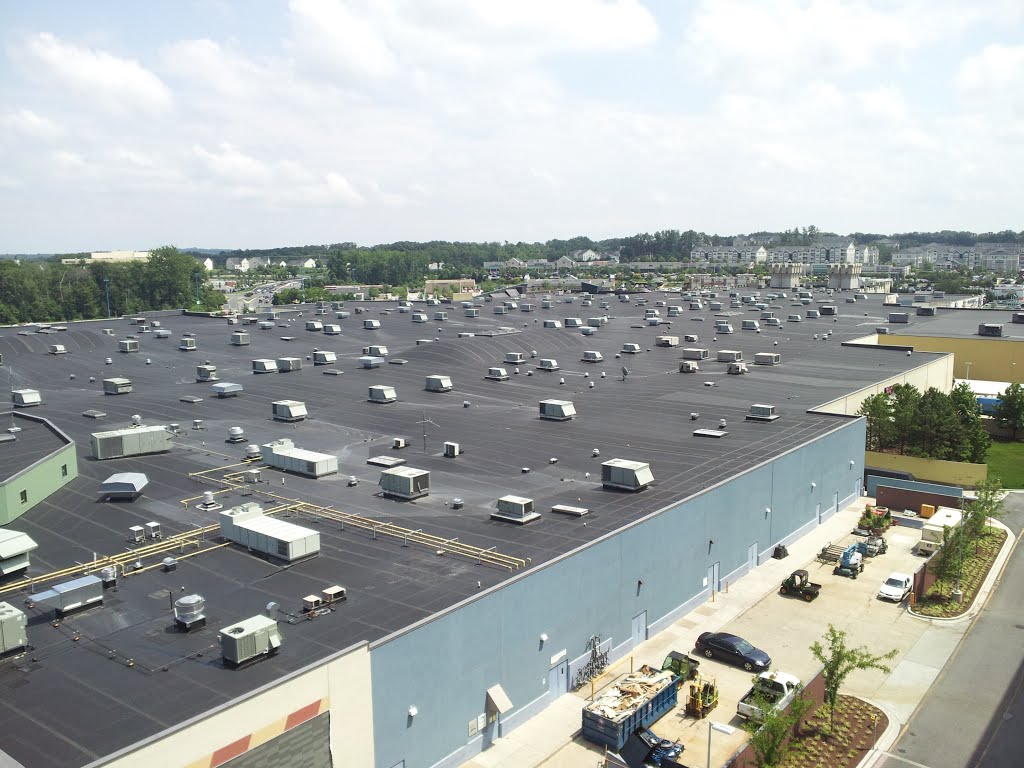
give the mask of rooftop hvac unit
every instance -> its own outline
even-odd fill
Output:
[[[104,591],[103,586],[103,580],[97,576],[87,575],[54,586],[49,590],[35,594],[33,598],[34,602],[49,605],[55,609],[59,617],[96,605],[102,604]]]
[[[558,320],[550,319],[545,319],[542,326],[546,329],[562,329],[562,323]]]
[[[363,328],[369,330],[376,330],[380,329],[381,325],[380,321],[375,319],[364,319],[363,324]]]
[[[258,322],[258,328],[261,330],[272,330],[275,326],[275,322],[268,320],[262,320]]]
[[[757,365],[766,365],[770,366],[779,365],[781,362],[781,354],[768,352],[764,352],[760,353],[755,353],[754,363]]]
[[[55,355],[60,355],[68,353],[65,346],[61,344],[53,344],[55,345],[50,345],[48,350],[50,354]]]
[[[443,448],[443,455],[447,458],[454,458],[459,456],[462,452],[460,444],[456,442],[445,442]]]
[[[699,340],[698,336],[694,334],[687,334],[683,336],[683,341],[687,343],[697,343]]]
[[[510,495],[497,499],[497,510],[490,515],[491,519],[523,524],[539,519],[541,515],[534,510],[534,503],[532,499]]]
[[[336,353],[332,351],[322,350],[313,351],[313,362],[315,366],[332,364],[337,361]]]
[[[34,389],[18,389],[12,391],[12,404],[16,407],[28,407],[37,406],[42,404],[41,396],[39,391]]]
[[[630,491],[639,491],[648,487],[654,480],[648,463],[615,458],[602,463],[602,483],[605,488],[620,489]]]
[[[101,460],[159,453],[171,450],[172,434],[163,426],[139,426],[131,428],[93,433],[90,437],[94,458]]]
[[[246,446],[245,453],[245,459],[256,459],[260,458],[262,454],[259,446],[255,444],[251,444]]]
[[[875,333],[882,335],[887,335],[890,333],[890,329],[885,326],[880,326],[875,328]]]
[[[682,315],[682,307],[673,305],[667,307],[667,317],[677,317]]]
[[[365,355],[358,358],[359,366],[364,369],[371,369],[380,367],[385,364],[386,360],[382,357],[367,355]]]
[[[581,328],[581,334],[585,336],[590,336],[595,334],[597,329],[593,327],[588,327]]]
[[[533,312],[535,309],[535,305],[532,303],[522,303],[519,309],[523,312]]]
[[[685,348],[682,350],[683,360],[704,360],[709,359],[709,350],[705,348]]]
[[[1012,315],[1011,322],[1015,324],[1024,324],[1024,312],[1014,312]]]
[[[554,304],[551,299],[543,299],[541,303],[541,309],[549,309],[553,308]]]
[[[504,362],[508,364],[517,365],[523,364],[525,362],[526,358],[525,354],[521,352],[505,352]]]
[[[480,309],[473,307],[468,308],[464,309],[464,316],[468,318],[478,318],[480,315]]]
[[[197,594],[190,594],[182,597],[175,601],[173,607],[176,626],[184,631],[189,632],[205,627],[206,623],[205,610],[206,604],[204,598]]]
[[[383,495],[388,497],[409,500],[423,497],[428,495],[430,490],[430,473],[426,470],[409,467],[394,467],[382,471],[379,482]]]
[[[592,350],[583,350],[581,361],[586,362],[602,362],[604,358],[600,351]]]
[[[726,322],[718,322],[715,326],[715,332],[719,334],[730,334],[734,333],[733,327],[730,323]]]
[[[302,421],[307,418],[308,414],[305,403],[300,401],[290,400],[272,402],[272,418],[277,421],[292,422]]]
[[[323,331],[323,322],[314,320],[312,321],[306,321],[305,326],[306,331],[315,332],[319,332]]]
[[[584,324],[580,318],[564,318],[563,324],[565,328],[577,328],[582,326]]]
[[[594,328],[600,328],[607,324],[607,318],[603,317],[592,317],[587,319],[587,326]]]
[[[162,539],[162,533],[161,524],[157,522],[147,522],[144,527],[145,529],[147,538],[153,540],[158,540]]]
[[[544,400],[539,402],[539,414],[541,419],[563,421],[574,419],[576,415],[574,405],[571,401],[550,399],[552,400]]]
[[[551,372],[559,370],[559,365],[555,359],[539,359],[538,369]]]
[[[281,645],[282,639],[276,620],[260,614],[220,630],[219,635],[224,665],[234,669],[277,652]]]
[[[24,612],[6,602],[0,602],[0,655],[21,648],[28,644],[27,633],[27,618]]]
[[[383,385],[373,385],[368,388],[368,401],[373,403],[386,404],[397,401],[397,395],[394,387]]]
[[[230,443],[238,443],[245,442],[246,439],[243,427],[237,426],[231,426],[228,431],[228,436],[226,441]]]
[[[773,421],[779,418],[775,411],[775,406],[763,404],[751,404],[746,420],[765,421]]]
[[[196,382],[214,382],[218,380],[217,370],[217,366],[213,365],[198,365],[196,368]]]
[[[802,322],[802,316],[799,314],[789,314],[787,318],[787,322]]]
[[[657,336],[655,342],[656,346],[663,347],[675,347],[679,345],[679,336]]]
[[[636,354],[641,353],[642,349],[640,345],[636,343],[624,343],[622,347],[621,352],[625,354]]]
[[[737,362],[742,361],[742,352],[735,350],[718,350],[716,358],[718,362]]]
[[[182,337],[179,342],[179,350],[184,351],[197,351],[197,342],[195,338],[189,337]]]
[[[443,375],[431,375],[426,377],[425,382],[425,390],[431,392],[436,392],[440,393],[449,392],[453,389],[451,377]]]
[[[301,370],[302,366],[302,359],[297,357],[284,357],[276,359],[276,364],[279,372],[289,372]]]
[[[936,308],[933,306],[924,305],[916,307],[916,316],[936,316]]]
[[[25,570],[29,565],[29,553],[38,547],[37,543],[26,533],[7,529],[0,529],[0,576],[5,576]]]
[[[323,324],[323,333],[326,335],[340,335],[342,331],[341,330],[341,326],[336,324]]]
[[[433,320],[438,322],[447,321],[448,317],[448,313],[445,311],[436,311],[433,315]]]
[[[727,374],[736,375],[747,374],[748,369],[745,363],[741,361],[737,362],[730,362],[727,367]]]
[[[1003,334],[1003,328],[1002,324],[985,323],[978,326],[978,336],[1001,337]]]
[[[239,331],[231,334],[230,344],[236,346],[245,346],[250,344],[250,337],[248,333],[243,331]]]
[[[139,344],[137,340],[131,339],[126,339],[118,341],[118,351],[124,353],[131,353],[139,351]]]
[[[398,450],[408,447],[408,442],[406,438],[401,437],[393,438],[392,448]]]
[[[891,324],[905,324],[909,323],[909,313],[903,312],[890,312],[887,316],[887,322]]]
[[[278,373],[277,361],[270,359],[256,359],[252,361],[252,372],[255,374]]]
[[[214,384],[211,388],[212,393],[219,398],[235,397],[243,392],[243,388],[241,384],[226,382]]]
[[[98,486],[98,495],[101,500],[120,500],[133,501],[141,495],[149,482],[147,476],[143,473],[117,473],[110,476]]]
[[[335,312],[335,319],[344,319],[349,318],[351,314],[349,311],[341,310]]]
[[[170,330],[163,329],[155,331],[154,335],[156,339],[165,339],[170,338],[171,334]]]
[[[363,354],[366,355],[378,357],[386,357],[388,354],[388,348],[383,345],[369,345],[363,348]]]
[[[822,305],[819,309],[821,316],[836,316],[838,313],[837,307],[833,305]]]
[[[424,313],[413,313],[410,320],[414,323],[428,323],[428,316]]]
[[[505,368],[499,367],[488,368],[488,372],[484,378],[489,380],[498,381],[504,381],[509,379],[509,376]]]
[[[219,512],[220,532],[223,537],[273,561],[289,563],[317,555],[320,549],[320,539],[317,531],[280,519],[265,516],[261,507],[253,502]]]
[[[681,373],[694,373],[700,371],[699,366],[695,360],[684,360],[680,362],[679,371]]]

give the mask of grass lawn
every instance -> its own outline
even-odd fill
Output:
[[[994,440],[989,450],[988,457],[989,477],[999,478],[1004,488],[1015,489],[1024,488],[1024,441],[1012,441]]]

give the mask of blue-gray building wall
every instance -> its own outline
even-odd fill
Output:
[[[404,762],[404,768],[459,765],[519,723],[543,709],[554,697],[547,688],[553,659],[564,651],[569,662],[582,656],[592,634],[611,640],[613,658],[627,654],[633,645],[634,618],[646,612],[641,641],[649,627],[659,629],[709,597],[708,570],[717,562],[720,582],[737,578],[750,570],[752,544],[756,562],[763,562],[777,542],[791,541],[853,499],[859,492],[863,474],[865,420],[837,419],[836,430],[567,555],[514,578],[428,621],[371,645],[375,756],[377,768],[391,768]],[[486,690],[500,682],[514,708],[472,736],[469,722],[487,711]],[[415,717],[408,716],[410,706],[418,708]]]

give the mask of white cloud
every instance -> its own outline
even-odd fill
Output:
[[[346,178],[340,174],[333,172],[329,172],[325,179],[326,185],[330,196],[340,202],[351,204],[359,204],[363,202],[363,198]]]
[[[102,50],[87,48],[65,42],[50,33],[39,33],[29,37],[15,53],[31,75],[52,83],[76,95],[88,106],[99,105],[111,112],[124,115],[133,113],[158,114],[170,109],[173,99],[170,91],[157,76],[133,59],[122,58]]]
[[[64,130],[51,120],[28,109],[21,109],[16,111],[0,115],[0,125],[4,128],[17,133],[26,138],[51,139],[61,135]]]
[[[202,146],[194,146],[194,153],[212,173],[223,181],[243,185],[263,184],[269,182],[272,176],[271,170],[264,162],[244,153],[237,148],[227,143],[222,143],[217,150],[211,151]]]
[[[1012,91],[1019,95],[1024,88],[1024,46],[1010,46],[998,44],[993,44],[985,47],[981,52],[962,61],[955,79],[956,86],[966,95],[991,96],[1010,96]]]
[[[834,78],[873,69],[891,69],[905,53],[924,46],[952,30],[961,29],[981,14],[965,4],[941,0],[909,0],[897,4],[855,0],[701,0],[684,38],[684,53],[691,66],[704,76],[729,83],[772,88],[787,88],[797,81]]]

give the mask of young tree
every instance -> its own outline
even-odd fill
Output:
[[[810,647],[812,654],[823,666],[823,674],[825,686],[824,699],[830,710],[830,728],[834,728],[834,717],[840,689],[848,675],[855,670],[877,670],[888,673],[892,670],[883,662],[895,657],[898,651],[894,649],[883,655],[874,655],[864,646],[853,648],[847,647],[847,633],[829,624],[823,642],[817,639]]]
[[[956,580],[958,587],[964,561],[966,557],[967,535],[964,525],[956,527],[945,526],[942,546],[929,561],[928,568],[939,579],[939,584]]]
[[[1001,483],[998,479],[987,479],[976,486],[976,500],[967,506],[962,524],[967,533],[969,543],[975,543],[983,536],[989,519],[998,519],[1005,514],[1004,503],[1004,495]]]
[[[991,439],[984,427],[981,417],[981,408],[973,391],[967,382],[961,382],[951,390],[949,397],[960,424],[962,432],[961,439],[961,460],[977,463],[986,463],[988,451],[991,444]]]
[[[789,707],[784,711],[776,710],[768,699],[761,692],[755,693],[752,702],[764,714],[761,723],[747,722],[744,726],[751,732],[750,743],[755,755],[755,761],[758,768],[773,768],[783,761],[788,751],[788,739],[791,733],[795,733],[798,726],[804,716],[813,705],[812,701],[804,697],[802,688],[800,689]]]
[[[996,407],[994,415],[1000,426],[1011,430],[1013,439],[1016,440],[1019,431],[1024,430],[1024,387],[1020,383],[1014,382],[1008,386],[1002,394]]]

